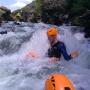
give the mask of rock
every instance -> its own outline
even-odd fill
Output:
[[[15,16],[18,12],[21,16],[23,21],[30,21],[35,22],[42,21],[46,23],[56,24],[57,25],[62,24],[63,20],[63,16],[65,12],[66,9],[64,8],[68,5],[67,4],[66,0],[42,0],[44,1],[40,0],[35,0],[37,1],[34,1],[23,8],[15,11],[11,14]]]
[[[35,1],[33,1],[33,2],[29,4],[23,8],[15,11],[13,13],[12,11],[12,16],[15,17],[16,17],[17,14],[19,14],[21,19],[19,20],[22,21],[28,21],[29,19],[33,19],[35,17],[33,17],[35,9]]]
[[[85,27],[84,32],[86,33],[85,36],[86,38],[90,37],[90,10],[88,10],[81,16],[80,16],[79,20],[80,18],[80,24]]]
[[[11,11],[5,8],[6,7],[1,7],[0,10],[0,17],[1,15],[4,19],[5,20],[12,20],[9,18],[13,17],[13,18],[17,23],[17,21],[21,21],[28,22],[26,21],[36,22],[34,23],[42,21],[43,22],[48,24],[59,25],[63,25],[61,24],[66,23],[68,25],[69,22],[72,26],[78,26],[85,27],[85,30],[81,30],[84,31],[86,33],[85,37],[90,37],[90,10],[89,12],[90,8],[90,0],[34,0],[34,1],[23,8],[15,11],[10,15]],[[19,15],[19,17],[16,16]]]
[[[2,23],[2,17],[0,17],[0,27]]]
[[[0,31],[0,34],[4,35],[2,34],[7,34],[7,31]]]
[[[12,20],[11,13],[11,11],[5,7],[0,7],[0,17],[2,17],[5,22],[5,20],[8,21]]]
[[[43,0],[42,5],[42,6],[44,10],[49,10],[56,9],[59,10],[57,9],[61,10],[60,9],[63,10],[64,10],[67,3],[66,4],[66,0]],[[44,8],[44,6],[45,6],[45,7]],[[46,6],[47,6],[47,7],[46,8]]]
[[[62,19],[66,9],[64,8],[68,5],[67,4],[66,0],[43,0],[42,5],[42,9],[41,10],[42,14],[41,15],[42,21],[46,22],[44,23],[49,23],[59,25],[57,24],[62,24],[62,20],[64,19]]]

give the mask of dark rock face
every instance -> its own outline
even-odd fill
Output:
[[[8,21],[12,20],[12,19],[11,15],[10,17],[11,11],[5,7],[0,7],[0,17],[4,18],[3,19],[3,20]]]
[[[43,0],[43,4],[42,2],[43,6],[46,6],[42,8],[50,10],[55,8],[59,9],[57,8],[64,9],[64,7],[66,4],[66,0]]]
[[[90,37],[90,10],[87,10],[89,11],[85,11],[87,12],[80,17],[81,22],[79,22],[83,25],[81,26],[85,26],[84,32],[86,33],[85,37],[87,38]]]
[[[70,21],[71,25],[77,26],[81,26],[85,27],[85,28],[84,32],[86,33],[86,37],[90,37],[90,10],[89,12],[90,8],[90,0],[36,0],[34,1],[23,8],[18,10],[14,11],[12,14],[13,17],[17,15],[18,13],[19,15],[20,22],[21,21],[27,21],[36,22],[41,21],[45,23],[57,25],[62,25],[62,23],[67,23],[67,25]],[[10,12],[11,14],[10,10],[7,10],[5,8],[3,9],[1,10],[0,8],[0,15],[3,15],[5,21],[6,20],[10,20]],[[3,10],[5,11],[3,12],[2,10]],[[6,13],[5,10],[7,11]]]
[[[42,14],[41,15],[42,21],[44,21],[46,23],[56,24],[57,25],[62,23],[62,18],[66,10],[65,8],[67,5],[67,4],[66,0],[43,0],[42,5],[42,9],[41,10]]]
[[[40,0],[35,0],[37,1],[33,1],[33,2],[29,4],[25,7],[19,10],[14,11],[12,14],[16,15],[18,12],[20,14],[23,21],[29,21],[29,20],[33,22],[36,22],[40,20],[41,21],[46,22],[44,23],[49,23],[58,25],[62,24],[63,19],[62,18],[66,10],[66,8],[64,8],[68,5],[67,4],[66,0],[42,0],[44,1]]]
[[[2,23],[2,17],[0,17],[0,27]]]
[[[28,21],[28,20],[33,18],[33,16],[35,9],[35,2],[31,2],[33,3],[27,5],[26,7],[21,10],[21,15],[24,20],[24,21]]]

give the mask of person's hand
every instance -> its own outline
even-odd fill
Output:
[[[49,63],[54,64],[58,63],[59,59],[60,58],[53,57],[51,59],[50,57]]]
[[[35,59],[39,58],[39,54],[35,51],[34,50],[30,50],[25,56],[28,58]]]
[[[78,56],[79,55],[78,51],[74,51],[71,53],[71,57],[74,58]]]

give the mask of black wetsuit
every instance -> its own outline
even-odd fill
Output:
[[[48,49],[48,57],[53,57],[60,58],[62,54],[64,56],[65,60],[70,61],[68,60],[72,59],[71,55],[68,55],[67,50],[66,52],[66,48],[63,42],[58,41],[57,43],[52,46],[50,46],[52,47]]]

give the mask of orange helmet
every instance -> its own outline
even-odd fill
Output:
[[[68,77],[63,74],[56,73],[54,74],[49,75],[49,78],[46,80],[45,85],[45,90],[75,90],[75,89],[72,83],[69,79]]]
[[[47,35],[50,36],[56,36],[58,34],[58,30],[54,27],[50,28],[49,28],[47,32]]]

